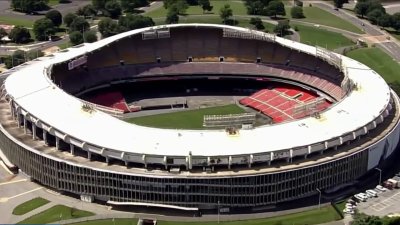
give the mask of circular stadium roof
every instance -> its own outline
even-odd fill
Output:
[[[50,57],[44,57],[29,64],[12,73],[5,82],[5,90],[21,108],[42,123],[70,137],[101,148],[118,151],[152,155],[181,156],[193,155],[210,156],[253,154],[292,148],[319,143],[339,137],[361,128],[375,120],[388,106],[390,99],[390,89],[382,77],[366,66],[358,62],[344,56],[336,54],[342,60],[342,67],[346,75],[353,83],[357,84],[357,88],[349,93],[346,97],[326,111],[322,113],[320,119],[311,117],[286,123],[260,127],[249,130],[240,130],[240,135],[230,136],[223,130],[184,130],[151,128],[134,125],[120,120],[100,111],[89,113],[82,110],[82,102],[75,97],[70,95],[55,85],[47,75],[47,70],[54,64],[74,59],[87,53],[98,49],[120,39],[155,28],[144,28],[116,35],[96,42],[56,53]],[[317,54],[317,48],[286,39],[275,37],[275,43],[313,55]],[[197,26],[221,29],[230,29],[247,33],[248,29],[223,25],[201,24],[175,24],[164,27],[188,27]],[[251,31],[261,35],[261,32]]]

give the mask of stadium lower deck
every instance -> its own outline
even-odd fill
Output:
[[[274,123],[286,122],[291,120],[303,118],[309,115],[323,111],[331,105],[330,101],[326,99],[322,93],[310,87],[308,90],[302,87],[289,84],[251,79],[193,79],[184,80],[173,80],[153,81],[137,82],[121,85],[116,85],[86,93],[80,97],[85,100],[104,106],[116,109],[121,110],[125,113],[137,111],[138,106],[143,110],[155,108],[173,108],[174,102],[159,103],[152,106],[144,106],[141,102],[150,99],[164,99],[173,98],[172,102],[180,98],[184,107],[195,108],[199,108],[208,107],[205,105],[192,105],[187,103],[191,96],[201,97],[202,96],[223,96],[226,98],[220,98],[219,105],[229,104],[237,100],[242,105],[253,109],[272,119]],[[232,100],[227,101],[226,96],[232,96]]]

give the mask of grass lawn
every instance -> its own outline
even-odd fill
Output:
[[[311,45],[317,45],[331,50],[345,46],[355,45],[354,44],[351,40],[342,35],[342,34],[329,31],[320,28],[314,27],[301,25],[292,23],[292,27],[293,27],[297,26],[299,34],[300,34],[300,41],[303,43]]]
[[[40,213],[26,219],[18,223],[19,224],[45,224],[54,222],[62,220],[85,217],[95,215],[94,213],[86,211],[75,209],[62,205],[56,205]]]
[[[392,28],[386,28],[385,30],[397,39],[400,40],[400,31],[396,31]]]
[[[134,123],[138,125],[146,126],[151,127],[168,128],[177,129],[202,129],[203,119],[203,115],[222,115],[231,114],[244,113],[245,111],[237,105],[230,105],[214,107],[192,110],[176,112],[156,115],[133,118],[125,120],[130,123]]]
[[[222,24],[222,19],[218,16],[212,15],[208,15],[210,16],[196,16],[184,17],[180,17],[179,23],[201,23],[218,24]],[[237,22],[236,26],[255,29],[254,28],[254,26],[249,23],[251,18],[235,17],[235,19],[238,23]],[[263,24],[266,30],[271,33],[276,25],[270,24],[272,23],[263,22]],[[157,18],[153,21],[157,24],[155,25],[160,25],[165,24],[165,18]]]
[[[213,222],[179,222],[157,221],[157,225],[216,225],[220,224],[225,225],[274,225],[278,224],[283,225],[310,225],[324,223],[336,220],[340,220],[341,218],[333,208],[332,206],[328,206],[322,208],[283,216],[279,216],[270,218],[262,219],[250,220],[242,221],[220,222],[221,223]],[[107,225],[113,223],[111,219],[107,220],[101,220],[78,223],[72,225]],[[115,224],[122,225],[131,225],[136,224],[134,219],[115,219]]]
[[[14,215],[22,215],[27,213],[48,203],[49,201],[45,199],[38,197],[37,197],[21,204],[15,207],[12,213]]]
[[[225,4],[229,4],[231,8],[233,11],[233,15],[245,15],[247,14],[247,10],[243,2],[239,1],[219,0],[210,0],[212,7],[213,5],[213,10],[205,15],[215,15],[219,16],[219,11]],[[161,7],[146,13],[143,15],[149,16],[153,18],[165,17],[167,13],[167,10],[163,7]],[[199,6],[190,6],[186,12],[186,14],[191,15],[203,15],[203,11],[201,7]]]
[[[31,28],[33,25],[34,21],[25,19],[16,18],[5,16],[0,16],[0,24],[17,25],[18,25]]]
[[[347,56],[356,60],[368,66],[373,69],[383,77],[387,82],[392,84],[395,83],[400,83],[400,73],[399,75],[400,68],[400,64],[394,60],[388,55],[379,48],[363,48],[348,52],[346,55]]]
[[[314,23],[324,25],[341,29],[361,34],[364,33],[363,31],[349,22],[340,18],[329,12],[324,10],[317,7],[303,7],[303,11],[306,18],[300,19],[295,19],[301,21]],[[286,17],[291,18],[290,10],[291,8],[290,7],[286,7]]]
[[[228,225],[274,225],[278,224],[283,225],[310,225],[324,223],[336,220],[340,220],[341,218],[333,208],[332,206],[328,206],[320,209],[311,210],[303,212],[281,216],[263,219],[259,219],[243,221],[221,222],[219,224]],[[160,221],[156,224],[163,225],[218,225],[217,222],[172,222]]]
[[[48,4],[49,6],[53,6],[61,3],[58,2],[60,1],[58,0],[49,0]]]

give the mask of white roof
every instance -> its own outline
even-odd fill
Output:
[[[384,80],[372,70],[358,62],[341,55],[342,65],[348,69],[348,77],[358,85],[359,89],[354,91],[330,109],[322,114],[322,119],[308,118],[281,124],[260,127],[250,130],[241,130],[239,136],[235,137],[228,136],[224,130],[184,130],[151,128],[133,125],[98,111],[90,114],[81,110],[82,103],[76,98],[68,94],[54,85],[45,73],[45,69],[52,64],[72,59],[122,38],[150,29],[145,28],[116,35],[91,44],[87,44],[79,48],[70,48],[65,52],[54,53],[54,57],[38,61],[20,69],[8,77],[5,84],[8,94],[12,96],[15,102],[35,117],[59,130],[85,142],[109,149],[144,154],[156,155],[187,156],[190,150],[193,155],[213,156],[251,154],[293,148],[297,146],[305,146],[334,138],[355,130],[364,126],[378,117],[388,104],[390,99],[390,89]],[[315,55],[317,48],[277,37],[275,42]],[[168,27],[189,26],[200,26],[235,29],[241,31],[247,31],[247,29],[222,25],[200,24],[175,24]]]

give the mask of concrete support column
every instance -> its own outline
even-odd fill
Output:
[[[60,142],[59,137],[55,136],[55,138],[56,146],[55,146],[58,151],[59,149],[59,140]]]
[[[289,163],[290,163],[291,159],[292,158],[287,157],[289,158],[286,158],[286,162]]]
[[[108,156],[107,156],[105,156],[106,162],[108,166],[110,162],[110,160]]]
[[[21,123],[20,119],[20,115],[21,117],[20,113],[17,112],[17,125],[19,129],[21,126],[20,121]]]
[[[304,156],[304,159],[307,159],[308,155],[306,153]]]
[[[271,161],[267,161],[269,167],[271,165]]]
[[[123,161],[125,162],[125,166],[128,167],[129,163],[128,161]]]
[[[87,151],[87,155],[89,156],[87,156],[90,161],[91,159],[91,152],[89,151]]]
[[[24,134],[27,134],[27,124],[26,115],[25,117],[24,115],[23,120]]]
[[[334,150],[337,150],[338,146],[336,146],[338,145],[334,146]]]
[[[47,144],[48,146],[47,135],[47,131],[45,130],[43,130],[43,140],[46,146]]]
[[[36,132],[37,128],[35,124],[33,122],[32,125],[32,136],[33,140],[36,140],[37,139]]]
[[[72,144],[70,144],[70,154],[75,155],[74,149],[74,145]]]

